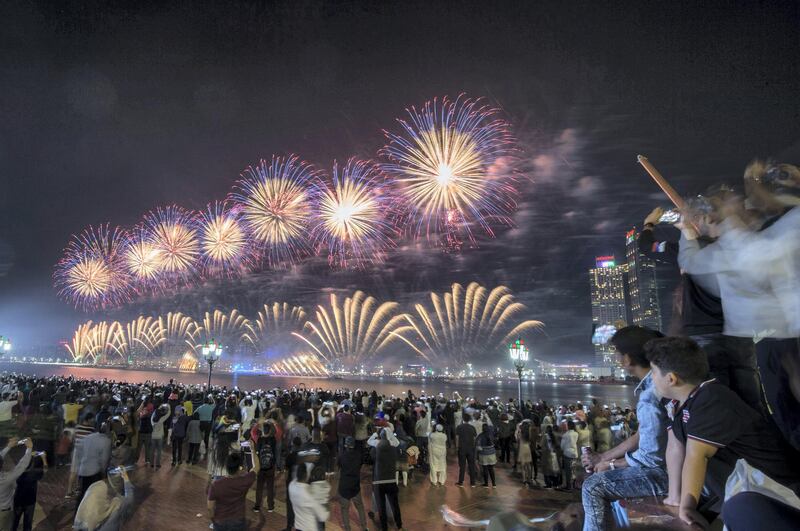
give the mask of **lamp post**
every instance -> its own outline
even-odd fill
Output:
[[[523,405],[522,400],[521,384],[523,371],[528,360],[528,350],[522,339],[518,338],[515,342],[509,344],[509,354],[511,359],[518,374],[518,399],[520,408],[521,410]]]
[[[207,342],[202,348],[202,354],[204,358],[208,363],[209,366],[207,391],[210,390],[212,373],[214,363],[222,356],[222,346],[218,344],[213,340]]]

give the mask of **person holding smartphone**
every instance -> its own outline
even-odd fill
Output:
[[[6,446],[0,453],[0,529],[9,529],[13,521],[14,512],[13,507],[13,502],[17,484],[17,480],[25,471],[29,466],[32,456],[32,441],[30,438],[20,441],[14,437],[8,441]],[[26,448],[25,453],[10,472],[3,471],[4,460],[12,448],[24,442]]]

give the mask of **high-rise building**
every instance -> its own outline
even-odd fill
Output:
[[[631,314],[631,320],[633,324],[650,328],[656,330],[661,330],[662,325],[656,273],[656,265],[654,261],[641,253],[638,246],[636,229],[626,232],[626,244],[627,282]]]
[[[593,333],[593,341],[595,352],[595,365],[600,366],[613,367],[617,365],[615,352],[607,342],[613,332],[627,323],[627,310],[625,292],[625,274],[628,268],[627,264],[617,265],[614,256],[601,256],[596,258],[596,267],[590,270]]]

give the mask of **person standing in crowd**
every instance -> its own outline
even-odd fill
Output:
[[[159,408],[154,411],[151,416],[152,432],[151,436],[152,452],[151,467],[161,469],[161,459],[163,448],[163,442],[165,435],[165,423],[170,416],[171,409],[169,404],[162,404]]]
[[[562,436],[560,444],[562,456],[562,468],[564,475],[564,488],[571,491],[573,487],[573,474],[572,472],[573,464],[579,456],[578,446],[577,448],[578,435],[575,429],[575,424],[570,419],[567,423],[567,430]]]
[[[296,437],[291,440],[291,445],[288,452],[285,464],[286,466],[286,514],[287,520],[286,531],[291,531],[295,523],[295,515],[293,509],[291,498],[289,494],[289,489],[291,482],[295,476],[295,470],[297,466],[298,454],[302,445],[300,437]]]
[[[150,466],[152,462],[152,425],[151,416],[153,411],[152,404],[148,398],[144,397],[137,411],[139,422],[138,437],[136,455],[137,464],[143,451],[145,462],[145,466]]]
[[[200,459],[200,444],[203,440],[203,436],[201,428],[201,423],[199,419],[199,415],[196,411],[192,416],[186,428],[186,440],[188,447],[187,464],[196,465]]]
[[[613,528],[610,502],[621,499],[649,496],[665,496],[669,493],[666,504],[677,505],[677,495],[670,492],[665,459],[667,443],[667,412],[662,406],[653,384],[650,361],[646,357],[645,344],[664,336],[660,332],[637,326],[630,326],[618,330],[609,342],[616,350],[622,367],[641,381],[633,392],[639,395],[636,412],[639,423],[638,431],[617,446],[602,452],[590,452],[582,456],[583,465],[592,469],[594,473],[585,479],[582,489],[582,497],[585,515],[584,531],[608,530]]]
[[[447,437],[444,432],[443,424],[437,424],[435,430],[428,435],[430,468],[430,481],[435,486],[440,485],[444,487],[447,473]]]
[[[497,427],[500,452],[499,463],[510,463],[512,456],[512,440],[515,434],[511,423],[507,413],[502,413],[499,418],[499,422]]]
[[[99,481],[92,484],[78,508],[73,525],[73,531],[120,531],[132,510],[134,503],[134,488],[125,469],[121,468],[116,473],[120,474],[123,482],[123,495],[116,494],[106,481]]]
[[[414,433],[416,438],[416,442],[421,452],[420,459],[423,470],[428,466],[428,458],[427,454],[428,448],[428,435],[431,431],[431,425],[429,417],[425,409],[422,405],[419,412],[419,418],[416,423]]]
[[[349,514],[351,502],[356,508],[358,514],[360,529],[367,529],[366,515],[361,493],[361,476],[362,454],[355,446],[355,441],[353,437],[346,437],[339,455],[339,461],[340,475],[338,485],[338,494],[344,531],[351,531]]]
[[[210,453],[209,438],[212,430],[212,426],[214,415],[214,402],[210,395],[202,405],[197,408],[196,412],[198,416],[198,420],[200,421],[200,429],[202,433],[202,438],[205,448],[205,453],[206,457]]]
[[[518,425],[515,435],[518,447],[516,463],[521,469],[523,481],[523,485],[528,486],[533,486],[532,470],[533,458],[531,450],[530,431],[531,420],[526,419]]]
[[[462,423],[456,428],[457,448],[458,454],[459,476],[456,486],[463,486],[466,464],[469,476],[471,487],[476,487],[475,448],[475,442],[478,435],[474,427],[470,424],[471,418],[470,414],[464,413],[462,417]]]
[[[227,457],[225,462],[226,476],[214,480],[209,488],[207,501],[208,515],[212,522],[214,531],[247,531],[247,526],[245,502],[247,493],[256,479],[256,475],[252,470],[244,472],[242,454],[238,452],[232,452]]]
[[[275,430],[271,423],[263,423],[264,433],[259,430],[259,434],[255,448],[255,459],[257,463],[256,499],[253,509],[254,512],[259,512],[263,501],[264,486],[266,487],[267,503],[267,508],[268,512],[274,512],[275,491],[274,484],[275,480],[276,460],[276,445]]]
[[[171,440],[172,452],[172,466],[174,466],[182,464],[183,450],[183,446],[186,436],[186,432],[190,417],[185,414],[183,408],[179,406],[179,410],[173,418],[172,425],[172,436]]]
[[[100,431],[87,436],[76,446],[74,458],[79,485],[79,495],[76,503],[79,505],[88,488],[96,481],[101,481],[104,477],[111,458],[111,443],[108,424],[104,424],[100,427]]]
[[[14,499],[18,478],[27,470],[32,458],[32,443],[31,439],[25,439],[25,453],[16,464],[11,471],[6,471],[4,466],[6,457],[10,451],[18,445],[18,439],[13,437],[8,440],[6,447],[0,453],[0,530],[10,529],[13,522],[14,514]]]
[[[730,389],[714,380],[705,380],[709,371],[706,355],[695,342],[688,338],[670,338],[653,340],[646,347],[646,354],[652,366],[652,379],[658,395],[676,401],[670,429],[668,454],[670,482],[676,477],[676,494],[679,499],[679,517],[686,525],[707,528],[708,523],[698,510],[704,486],[712,496],[722,500],[727,495],[726,482],[735,469],[750,470],[749,475],[762,475],[760,493],[769,492],[776,500],[785,499],[794,504],[800,504],[800,455],[780,435],[775,426],[769,423]],[[759,521],[771,525],[796,526],[797,521],[781,521],[781,511],[770,511]],[[767,478],[782,487],[772,488]]]
[[[341,411],[336,414],[336,431],[339,441],[339,447],[338,449],[340,452],[344,444],[344,440],[348,437],[355,437],[355,424],[353,415],[351,413],[351,407],[349,403],[345,403],[342,407]]]
[[[397,528],[402,529],[402,518],[398,495],[398,490],[396,470],[397,452],[389,440],[390,431],[386,428],[380,430],[379,440],[375,448],[375,458],[373,468],[373,493],[375,497],[379,515],[381,531],[387,531],[388,526],[387,500],[391,508]]]
[[[23,524],[22,531],[31,531],[38,490],[38,482],[43,478],[46,467],[46,454],[33,456],[26,470],[17,479],[17,484],[14,496],[14,518],[12,530],[17,531],[21,519]]]
[[[545,431],[542,437],[541,445],[542,453],[542,471],[545,482],[545,488],[555,488],[559,486],[559,478],[561,474],[558,455],[559,445],[556,439],[552,424],[545,424]]]
[[[289,494],[294,512],[294,526],[297,531],[317,531],[319,528],[319,522],[325,522],[329,516],[329,512],[325,504],[320,502],[312,492],[308,481],[309,477],[308,469],[305,463],[300,463],[295,469],[295,477],[291,482],[289,486]]]
[[[489,489],[489,481],[491,478],[492,488],[497,488],[494,467],[497,461],[494,440],[493,428],[488,424],[483,424],[482,432],[478,437],[476,443],[476,449],[478,453],[478,459],[483,471],[483,486]]]

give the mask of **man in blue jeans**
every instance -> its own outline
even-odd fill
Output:
[[[582,490],[582,498],[585,514],[584,531],[614,529],[610,505],[612,501],[627,498],[667,495],[668,483],[665,460],[665,452],[667,444],[667,413],[655,393],[650,373],[650,364],[645,355],[644,345],[650,341],[664,336],[660,332],[637,326],[629,326],[619,330],[609,341],[615,348],[625,369],[641,380],[635,391],[639,395],[636,410],[639,426],[638,431],[619,445],[601,454],[590,452],[582,457],[584,466],[593,468],[594,473],[585,480]]]

